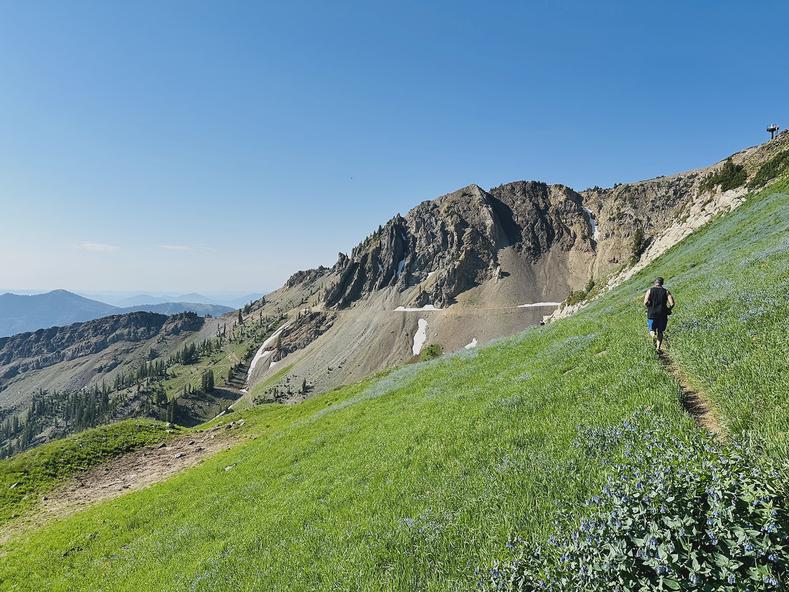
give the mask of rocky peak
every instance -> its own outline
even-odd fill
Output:
[[[291,288],[297,285],[305,283],[311,283],[331,271],[331,269],[324,266],[320,266],[317,268],[299,271],[290,276],[290,277],[285,283],[285,288]],[[341,258],[345,256],[340,253]]]
[[[431,201],[422,202],[404,217],[397,215],[355,247],[349,257],[341,254],[333,270],[337,279],[327,288],[325,302],[326,306],[342,308],[378,289],[394,286],[402,290],[413,286],[436,273],[436,279],[420,298],[439,306],[449,304],[460,293],[492,276],[498,265],[498,251],[511,245],[536,259],[556,244],[568,250],[580,235],[588,241],[584,248],[591,248],[581,196],[565,186],[552,186],[536,182],[518,182],[502,186],[487,192],[473,184]]]

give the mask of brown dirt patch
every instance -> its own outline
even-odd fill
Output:
[[[198,464],[211,455],[228,449],[238,442],[238,430],[244,423],[244,419],[235,421],[203,431],[194,432],[165,443],[141,449],[106,462],[78,475],[58,488],[43,495],[37,507],[23,516],[0,527],[0,546],[12,537],[31,528],[36,528],[51,520],[71,515],[93,504],[142,489]]]
[[[693,418],[697,425],[719,438],[725,438],[725,432],[713,403],[705,393],[693,387],[688,378],[682,370],[670,357],[666,351],[658,351],[658,357],[668,371],[672,374],[679,384],[681,395],[680,401],[685,411]]]

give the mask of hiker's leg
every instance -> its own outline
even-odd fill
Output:
[[[659,329],[656,333],[657,333],[656,340],[656,350],[660,351],[662,345],[663,337],[663,331]]]

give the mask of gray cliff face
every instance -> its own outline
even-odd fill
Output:
[[[193,313],[183,313],[171,316],[145,312],[135,312],[130,314],[112,316],[62,327],[54,327],[0,339],[0,391],[4,386],[4,380],[26,371],[44,368],[60,362],[72,360],[100,352],[115,343],[122,342],[136,343],[160,335],[174,335],[199,330],[205,320]]]
[[[332,313],[308,311],[298,316],[295,321],[284,328],[281,333],[278,348],[272,360],[278,361],[293,352],[304,348],[330,329],[336,319],[336,313]]]
[[[499,250],[509,247],[516,249],[526,260],[535,261],[555,246],[565,251],[577,246],[587,251],[593,248],[588,219],[582,208],[582,197],[567,187],[536,182],[517,182],[498,187],[487,192],[474,184],[431,201],[422,202],[404,217],[398,215],[356,247],[349,257],[341,254],[332,271],[338,279],[326,289],[325,306],[344,308],[376,290],[391,286],[403,289],[416,285],[435,273],[436,278],[418,298],[417,304],[432,303],[438,306],[450,305],[458,295],[496,274]]]
[[[705,176],[697,171],[667,177],[660,177],[636,183],[624,184],[605,189],[593,188],[581,192],[584,202],[596,219],[599,227],[599,236],[594,274],[601,276],[612,269],[627,263],[633,254],[633,239],[638,227],[643,230],[646,245],[672,223],[682,220],[691,205],[699,199],[701,191],[699,187]]]

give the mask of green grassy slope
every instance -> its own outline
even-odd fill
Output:
[[[786,300],[766,298],[785,284],[785,242],[771,230],[789,206],[786,194],[771,192],[756,198],[677,247],[632,280],[600,298],[576,316],[476,351],[407,367],[361,384],[320,395],[298,406],[268,406],[244,412],[258,438],[155,487],[119,498],[10,541],[0,551],[0,589],[18,590],[454,590],[474,586],[474,569],[506,555],[505,542],[515,532],[537,539],[547,537],[558,507],[579,502],[602,485],[608,465],[572,445],[580,427],[618,425],[640,408],[659,419],[662,429],[685,434],[697,429],[677,404],[678,388],[654,355],[647,340],[641,296],[655,274],[665,275],[680,304],[670,327],[672,352],[695,380],[709,388],[731,429],[744,432],[756,425],[778,454],[785,436],[786,407],[760,411],[761,397],[781,398],[763,380],[781,379],[779,361],[789,344],[786,331],[777,331]],[[721,304],[707,286],[729,278],[728,299],[754,292],[753,277],[735,281],[727,276],[749,257],[758,258],[760,317],[744,327],[756,330],[756,339],[745,343],[736,323],[742,307]],[[753,396],[733,395],[725,385],[739,380]],[[711,352],[728,351],[732,358],[725,371]],[[699,326],[722,340],[712,347]]]
[[[784,192],[789,192],[789,181],[783,181],[760,194],[747,206],[709,225],[661,259],[660,267],[670,278],[670,287],[677,295],[680,304],[671,322],[671,354],[695,383],[706,391],[720,409],[729,432],[736,434],[747,432],[763,436],[771,452],[785,459],[789,457],[789,338],[789,203]]]

